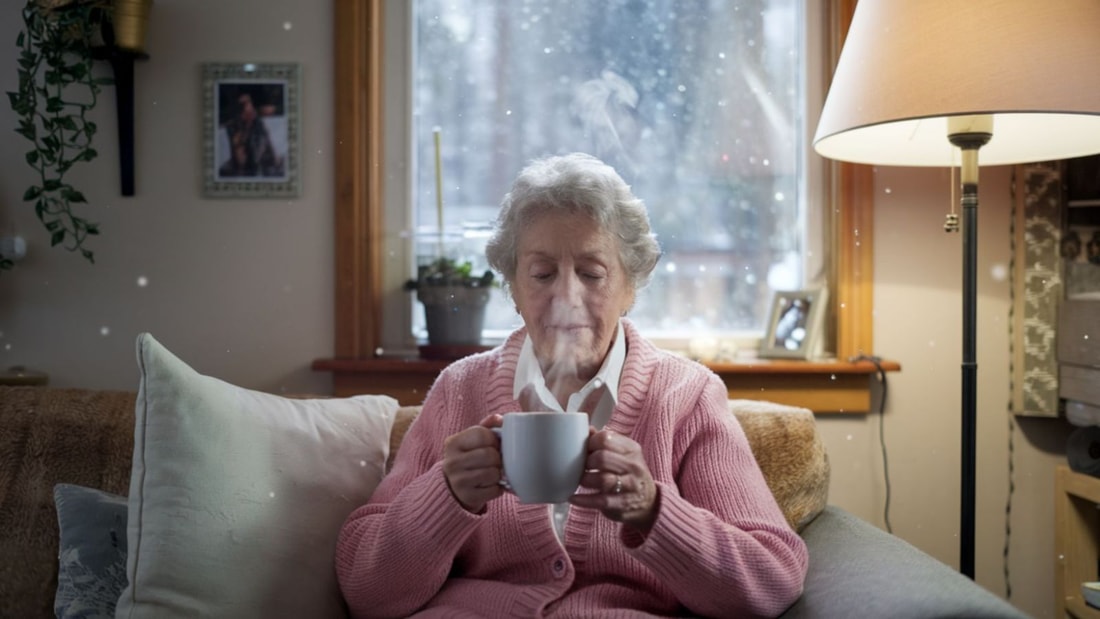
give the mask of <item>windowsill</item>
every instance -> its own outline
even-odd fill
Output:
[[[726,382],[730,398],[765,400],[808,408],[819,414],[865,414],[875,410],[876,395],[875,378],[878,368],[870,361],[850,362],[833,359],[809,360],[748,359],[731,362],[705,364]],[[312,370],[332,372],[335,395],[341,397],[363,394],[384,394],[393,396],[403,405],[419,404],[438,373],[451,362],[440,360],[426,360],[415,357],[380,357],[367,359],[317,359],[312,364]],[[897,372],[901,370],[899,362],[883,360],[880,364],[884,372]]]

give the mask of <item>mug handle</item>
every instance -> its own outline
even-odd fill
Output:
[[[498,485],[509,491],[513,491],[507,480],[502,474],[502,479],[498,481]],[[498,439],[502,439],[502,427],[493,427],[488,429],[492,431],[497,435]]]

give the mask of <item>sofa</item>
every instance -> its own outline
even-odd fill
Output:
[[[399,449],[404,433],[419,411],[384,396],[345,398],[287,397],[250,391],[196,372],[145,333],[136,344],[141,378],[135,392],[0,385],[0,617],[158,617],[337,617],[346,615],[331,566],[333,542],[342,518],[367,497]],[[810,563],[803,596],[782,616],[794,618],[839,617],[1025,617],[1014,607],[913,546],[827,503],[829,461],[810,410],[740,399],[730,403],[785,515],[809,546]]]

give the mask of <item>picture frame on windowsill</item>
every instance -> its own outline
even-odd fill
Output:
[[[292,198],[300,195],[299,142],[299,65],[295,63],[203,63],[202,68],[203,117],[203,196],[207,198]]]
[[[805,289],[775,292],[765,335],[760,345],[758,356],[764,358],[809,359],[819,356],[823,325],[823,319],[827,302],[827,290],[823,288],[808,288]]]

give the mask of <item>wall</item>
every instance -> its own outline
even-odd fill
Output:
[[[0,154],[0,233],[18,233],[26,238],[30,253],[14,272],[0,273],[0,370],[18,364],[49,373],[51,385],[135,389],[134,336],[146,330],[198,370],[253,388],[285,392],[328,391],[329,377],[309,370],[311,359],[332,355],[333,312],[332,235],[332,25],[328,5],[281,0],[267,2],[155,0],[148,41],[149,59],[136,65],[136,197],[123,198],[119,192],[114,88],[106,88],[93,117],[100,129],[95,146],[101,156],[70,174],[91,203],[83,216],[100,224],[101,235],[91,242],[97,264],[89,265],[77,254],[50,248],[48,235],[21,198],[34,173],[23,160],[27,142],[12,132],[17,122],[5,95],[0,114],[4,134]],[[201,63],[298,61],[301,67],[301,198],[282,200],[211,200],[202,198]],[[0,0],[0,90],[16,89],[16,40],[23,0]]]
[[[100,157],[75,175],[93,204],[88,216],[101,224],[103,235],[95,241],[97,265],[85,265],[78,256],[47,248],[48,238],[20,197],[31,177],[20,139],[6,133],[0,153],[0,232],[17,231],[28,239],[31,254],[15,272],[0,274],[0,369],[18,363],[49,372],[52,385],[131,389],[137,385],[132,343],[137,333],[147,330],[198,370],[249,387],[280,392],[328,392],[328,377],[308,370],[311,359],[332,355],[332,144],[331,13],[327,5],[279,0],[266,3],[155,1],[148,60],[137,66],[137,197],[123,198],[118,194],[113,91],[108,90],[98,112]],[[895,533],[947,563],[957,566],[961,246],[960,237],[942,232],[943,217],[949,206],[949,179],[945,171],[885,167],[876,171],[875,254],[875,353],[902,362],[903,371],[890,375],[886,415],[829,417],[820,420],[833,466],[832,501],[884,528],[885,482],[879,440],[881,422],[887,448],[891,494],[890,519]],[[977,580],[992,591],[1006,595],[1003,562],[1010,457],[1014,467],[1008,571],[1015,605],[1038,618],[1053,614],[1052,467],[1061,462],[1068,425],[1059,420],[1013,419],[1006,413],[1009,398],[1008,363],[1010,168],[995,168],[982,171],[980,212],[978,490]],[[200,63],[209,61],[296,61],[302,65],[302,197],[294,200],[206,200],[201,197]],[[15,88],[14,45],[22,0],[0,0],[1,88]],[[14,114],[0,104],[0,127],[14,127]]]

